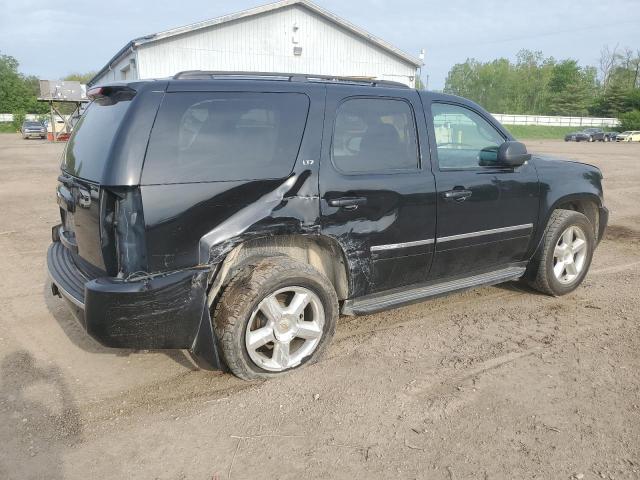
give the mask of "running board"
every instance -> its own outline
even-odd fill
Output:
[[[526,268],[522,266],[514,266],[461,279],[439,283],[392,290],[369,295],[354,299],[345,300],[342,307],[341,313],[345,315],[358,315],[369,314],[417,302],[427,299],[480,286],[487,286],[519,279],[524,273]]]

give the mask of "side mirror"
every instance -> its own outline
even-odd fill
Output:
[[[523,143],[515,141],[508,141],[499,146],[497,157],[498,164],[502,165],[515,167],[523,164],[527,161],[531,159],[531,154],[528,154],[526,147]]]

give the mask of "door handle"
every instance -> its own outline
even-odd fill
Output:
[[[468,198],[472,195],[472,191],[464,189],[452,189],[454,190],[447,191],[443,193],[443,198],[450,200],[455,200],[461,202]]]
[[[338,207],[353,210],[357,209],[359,205],[364,205],[368,202],[366,197],[342,197],[344,198],[339,198],[328,200],[328,204],[333,207]]]

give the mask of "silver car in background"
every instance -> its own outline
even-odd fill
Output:
[[[35,121],[24,121],[21,127],[21,132],[23,139],[34,138],[38,138],[45,139],[47,134],[45,126],[41,122]]]

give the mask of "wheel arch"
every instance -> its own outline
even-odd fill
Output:
[[[339,300],[348,299],[349,291],[349,277],[348,264],[343,250],[337,241],[327,236],[317,235],[291,234],[287,235],[265,236],[246,240],[230,251],[219,265],[209,291],[209,304],[213,303],[220,292],[221,288],[229,282],[240,269],[255,259],[281,255],[289,257],[312,266],[326,276],[332,284]]]
[[[540,216],[537,230],[529,257],[534,257],[539,250],[543,239],[545,230],[554,211],[560,209],[576,211],[585,215],[594,227],[594,238],[599,242],[600,222],[599,216],[602,205],[601,199],[597,194],[586,192],[582,193],[574,193],[565,195],[558,198],[545,210],[544,214]]]
[[[588,218],[594,229],[594,237],[598,242],[599,228],[599,207],[601,207],[601,200],[597,195],[586,193],[581,194],[576,194],[568,195],[559,199],[554,203],[549,211],[544,224],[546,226],[553,211],[558,209],[571,210],[581,213]]]

